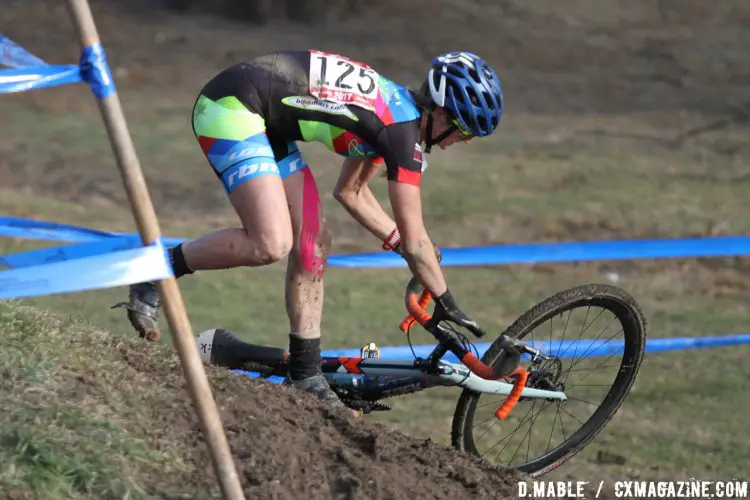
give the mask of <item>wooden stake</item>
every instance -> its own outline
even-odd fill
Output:
[[[224,498],[228,500],[245,500],[244,495],[212,392],[200,357],[181,295],[175,278],[158,281],[157,286],[163,300],[165,313],[172,333],[173,342],[179,355],[188,386],[211,456]],[[117,163],[143,244],[147,245],[158,241],[161,236],[157,218],[127,125],[118,96],[116,91],[109,96],[97,99]],[[87,0],[69,0],[69,5],[83,48],[99,42],[99,38],[92,14]]]

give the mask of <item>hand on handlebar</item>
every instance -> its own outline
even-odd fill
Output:
[[[466,328],[478,337],[484,336],[486,332],[479,327],[477,323],[460,310],[448,289],[444,294],[435,298],[435,308],[432,317],[426,326],[430,329],[437,328],[439,321],[448,320],[458,325]]]
[[[486,380],[498,380],[504,377],[509,377],[514,379],[513,389],[506,400],[496,412],[496,417],[502,420],[506,418],[511,410],[519,400],[528,379],[528,372],[520,363],[520,352],[515,348],[513,339],[503,334],[498,340],[506,355],[501,362],[487,365],[453,337],[440,331],[439,322],[447,319],[467,328],[478,336],[485,335],[482,330],[458,308],[448,290],[442,295],[436,299],[436,306],[432,317],[425,309],[431,295],[424,290],[419,298],[419,283],[416,278],[412,278],[407,286],[406,291],[405,303],[410,315],[401,326],[403,331],[407,331],[411,318],[421,324],[434,335],[443,346],[455,354],[472,373]]]

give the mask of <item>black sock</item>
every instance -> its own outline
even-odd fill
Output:
[[[317,375],[321,373],[321,359],[320,338],[312,339],[302,339],[295,335],[290,335],[289,354],[289,375],[292,380],[302,380]]]
[[[193,273],[194,271],[187,265],[182,248],[182,244],[180,244],[175,247],[169,249],[169,256],[172,269],[176,279],[177,279],[184,275]]]

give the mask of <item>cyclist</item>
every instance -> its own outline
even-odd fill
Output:
[[[420,190],[421,176],[427,165],[425,155],[434,146],[444,147],[493,133],[504,111],[501,83],[495,71],[477,55],[467,52],[449,52],[434,58],[422,88],[413,91],[388,79],[366,64],[335,54],[311,50],[272,53],[225,69],[206,84],[197,97],[193,111],[193,133],[220,181],[243,226],[223,229],[169,249],[171,264],[176,278],[201,270],[267,265],[288,257],[285,304],[290,321],[288,383],[336,406],[343,406],[321,375],[320,329],[323,306],[323,276],[330,243],[313,174],[297,147],[296,141],[318,141],[345,158],[333,195],[359,223],[383,242],[383,249],[399,252],[422,285],[435,296],[436,310],[457,323],[476,325],[459,309],[451,295],[439,265],[437,248],[432,243],[423,224]],[[143,338],[157,339],[160,302],[154,282],[131,285],[128,303],[117,304],[128,309],[128,319]],[[367,186],[384,166],[389,198],[395,221],[386,213]]]

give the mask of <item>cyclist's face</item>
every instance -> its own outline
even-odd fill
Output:
[[[470,140],[472,136],[463,133],[453,119],[453,117],[441,108],[435,110],[433,117],[433,139],[438,137],[451,127],[453,129],[451,133],[437,144],[442,150],[458,142],[466,142]]]

